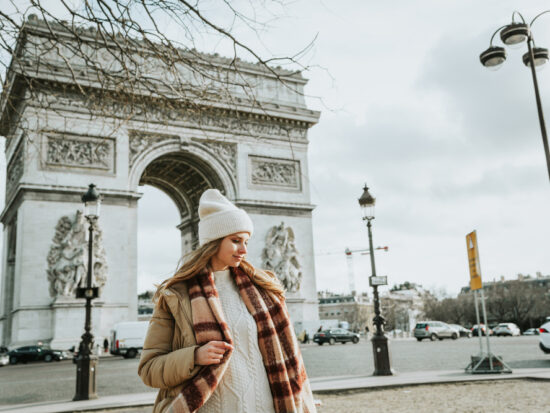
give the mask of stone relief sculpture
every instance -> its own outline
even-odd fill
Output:
[[[87,226],[81,211],[77,211],[75,217],[64,216],[58,221],[50,250],[47,258],[48,266],[47,270],[50,295],[55,298],[60,297],[74,297],[76,288],[85,286],[86,281],[88,258],[88,243],[86,238]],[[94,233],[93,249],[94,253],[93,262],[93,275],[92,284],[100,289],[104,286],[107,276],[107,268],[105,254],[102,241],[102,231],[96,226]]]
[[[237,175],[237,145],[233,143],[218,142],[212,141],[201,141],[195,140],[205,146],[217,155],[222,162],[227,165],[234,177],[238,176]]]
[[[292,160],[267,158],[253,155],[249,155],[249,160],[251,168],[250,177],[250,183],[254,185],[278,187],[292,189],[300,189],[299,168],[299,162]]]
[[[112,139],[93,137],[71,137],[64,135],[47,137],[46,158],[46,164],[57,166],[70,166],[112,170],[114,163],[114,142]]]
[[[297,292],[300,288],[302,276],[301,266],[299,262],[298,252],[295,245],[295,239],[294,232],[291,227],[286,227],[283,221],[279,226],[274,226],[267,232],[265,248],[262,253],[263,268],[274,272],[289,292]]]
[[[130,167],[132,167],[139,155],[146,150],[151,147],[155,144],[162,142],[169,141],[179,142],[179,138],[177,135],[155,134],[145,132],[135,131],[131,131],[129,138],[129,163]]]

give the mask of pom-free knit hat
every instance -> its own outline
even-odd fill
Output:
[[[207,189],[200,197],[198,211],[200,220],[199,223],[199,245],[201,246],[211,241],[239,232],[248,232],[251,236],[253,232],[253,224],[248,214],[243,209],[239,209],[233,204],[216,189]]]

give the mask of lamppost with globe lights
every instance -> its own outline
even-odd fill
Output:
[[[505,45],[511,46],[518,45],[527,40],[528,51],[522,56],[523,63],[531,69],[534,87],[541,132],[546,159],[549,178],[550,178],[550,153],[547,134],[538,85],[535,68],[544,65],[549,59],[549,54],[548,49],[535,46],[534,37],[533,39],[531,28],[534,22],[541,16],[546,13],[550,12],[550,10],[546,10],[533,18],[528,25],[521,13],[514,11],[512,15],[512,23],[498,28],[493,34],[490,41],[490,47],[481,54],[480,59],[482,65],[491,69],[496,69],[500,67],[506,59],[506,51],[503,47],[497,46],[493,46],[493,40],[496,34],[500,32],[500,38]],[[515,22],[514,19],[516,15],[521,19],[521,23]]]
[[[91,332],[91,301],[98,297],[98,287],[93,287],[92,282],[93,260],[93,231],[95,230],[100,211],[101,200],[100,195],[96,189],[94,184],[90,184],[88,190],[82,197],[82,201],[84,204],[84,215],[89,224],[88,251],[88,265],[87,272],[86,287],[79,287],[76,291],[76,298],[86,298],[85,332],[82,336],[82,340],[79,346],[77,361],[77,371],[76,392],[73,400],[87,400],[97,398],[96,387],[97,356],[92,354],[93,344],[93,336]]]
[[[372,274],[369,281],[373,289],[374,307],[375,316],[374,321],[376,328],[372,339],[374,362],[375,368],[373,376],[385,376],[393,374],[390,363],[388,339],[384,334],[383,327],[385,323],[385,319],[380,312],[380,305],[378,291],[378,286],[387,284],[386,277],[377,277],[376,274],[373,243],[372,238],[371,222],[374,218],[375,199],[368,191],[369,188],[365,185],[361,196],[358,201],[363,214],[363,220],[367,222],[369,241],[369,246]]]

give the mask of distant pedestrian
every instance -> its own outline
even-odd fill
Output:
[[[107,353],[109,348],[109,343],[107,338],[104,338],[103,344],[104,352]]]
[[[323,327],[321,326],[320,326],[317,331],[318,333],[322,331]]]
[[[369,327],[367,326],[365,326],[365,337],[368,338],[369,336]]]

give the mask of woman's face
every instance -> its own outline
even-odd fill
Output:
[[[221,243],[218,251],[214,257],[212,257],[212,266],[214,271],[223,270],[230,266],[233,267],[238,267],[245,256],[247,252],[247,246],[250,235],[248,232],[240,232],[228,236],[223,239]]]

